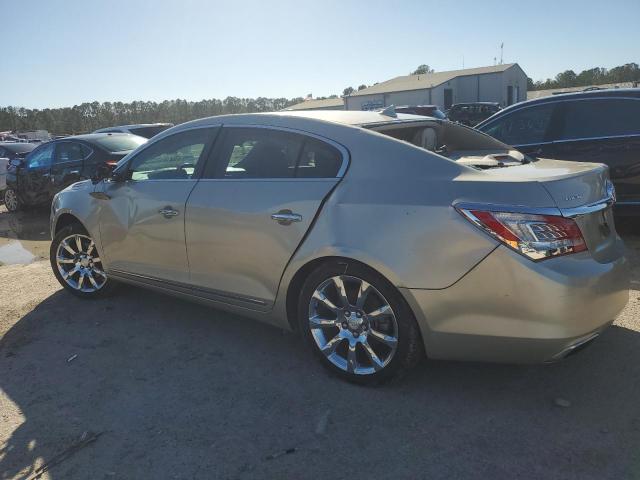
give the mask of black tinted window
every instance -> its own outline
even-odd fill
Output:
[[[640,134],[640,100],[614,99],[603,99],[599,100],[584,100],[565,103],[565,113],[563,133],[560,139],[572,139],[613,136],[621,135]]]
[[[295,165],[302,148],[302,137],[285,132],[263,129],[241,128],[230,128],[225,132],[225,136],[219,152],[220,165],[225,169],[218,176],[229,178],[290,178],[295,176]]]
[[[199,128],[171,135],[153,144],[136,155],[130,162],[131,179],[136,181],[153,180],[164,180],[189,179],[193,177],[197,166],[201,159],[206,144],[215,134],[215,128]]]
[[[340,152],[335,148],[323,142],[310,138],[305,140],[304,147],[298,163],[296,176],[303,178],[327,178],[336,177],[341,166],[342,160]]]
[[[57,145],[54,159],[54,163],[58,163],[76,161],[82,161],[85,156],[83,149],[81,144],[73,142],[63,142],[58,144]]]
[[[520,145],[540,143],[544,141],[546,132],[549,127],[555,106],[552,104],[545,104],[522,109],[497,119],[481,129],[485,133],[509,145]]]
[[[232,178],[335,178],[343,162],[340,152],[330,145],[310,137],[282,131],[256,128],[230,128],[226,131],[220,147],[217,151],[218,167],[217,177]]]

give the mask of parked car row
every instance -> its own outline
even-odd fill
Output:
[[[13,151],[14,155],[10,159],[6,173],[6,187],[4,191],[4,202],[7,209],[12,212],[24,206],[48,205],[57,192],[78,181],[89,178],[95,175],[101,165],[114,165],[129,152],[146,142],[144,137],[121,133],[101,133],[67,137],[42,144],[36,148],[31,144],[0,144],[0,148],[7,152]]]
[[[441,119],[447,119],[470,126],[474,126],[484,120],[490,117],[501,109],[499,103],[487,102],[472,102],[468,103],[460,103],[452,105],[445,113],[437,105],[415,105],[393,106],[396,113],[412,114],[431,117]]]

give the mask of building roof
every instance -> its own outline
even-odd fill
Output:
[[[303,110],[323,108],[339,107],[343,107],[344,103],[342,98],[328,98],[326,99],[317,99],[306,100],[300,103],[287,107],[284,111],[299,110]]]
[[[384,93],[402,91],[426,89],[434,87],[460,76],[464,76],[486,74],[502,72],[518,64],[511,63],[484,67],[429,73],[431,74],[408,75],[396,77],[387,81],[380,83],[359,91],[354,92],[349,96],[358,96]]]

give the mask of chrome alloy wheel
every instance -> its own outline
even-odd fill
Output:
[[[309,324],[314,341],[320,350],[332,364],[344,371],[359,375],[367,375],[380,371],[390,363],[396,351],[398,343],[398,326],[394,312],[385,297],[373,286],[360,278],[344,275],[330,277],[318,286],[311,297],[308,314]]]
[[[62,240],[58,246],[56,254],[56,264],[59,272],[63,280],[73,289],[88,293],[94,292],[102,288],[105,284],[107,280],[107,276],[102,269],[102,265],[93,241],[90,237],[80,234],[72,234]]]
[[[19,203],[16,192],[12,189],[6,189],[4,196],[4,201],[8,211],[13,212],[18,209]]]

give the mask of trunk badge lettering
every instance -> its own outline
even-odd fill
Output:
[[[583,196],[582,194],[573,194],[565,197],[565,201],[569,201],[580,200],[584,197]]]

